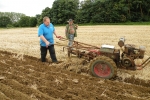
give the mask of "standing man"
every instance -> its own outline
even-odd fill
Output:
[[[44,17],[43,20],[43,24],[40,25],[38,31],[38,37],[40,37],[40,46],[41,56],[41,60],[42,62],[46,62],[47,49],[48,51],[49,49],[50,56],[52,60],[52,62],[56,63],[58,62],[56,56],[54,46],[54,41],[53,34],[57,37],[55,38],[60,38],[60,36],[57,36],[56,31],[55,33],[55,29],[52,23],[50,23],[50,18],[48,17]]]
[[[78,27],[79,26],[74,24],[72,19],[68,19],[70,20],[66,22],[70,23],[66,25],[65,34],[66,34],[66,38],[70,40],[69,41],[68,46],[71,47],[73,45],[74,37],[77,37],[77,31],[76,31]]]

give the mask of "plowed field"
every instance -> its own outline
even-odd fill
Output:
[[[38,39],[37,34],[37,28],[26,28],[22,29],[20,28],[18,29],[1,29],[0,32],[0,94],[0,100],[150,100],[150,70],[149,63],[143,70],[132,71],[128,70],[118,69],[118,74],[116,78],[111,80],[107,80],[96,78],[90,75],[90,71],[88,67],[89,64],[82,65],[83,59],[79,59],[74,56],[69,60],[67,59],[66,52],[62,52],[62,46],[55,45],[58,60],[63,62],[56,64],[52,64],[48,54],[47,56],[48,62],[44,63],[40,62],[40,56]],[[75,39],[78,41],[91,44],[98,46],[102,44],[110,44],[115,45],[118,49],[117,42],[121,36],[125,36],[127,43],[146,46],[146,55],[144,59],[135,61],[139,64],[144,61],[150,54],[150,46],[149,42],[150,34],[150,30],[149,26],[80,26],[78,32],[78,38]],[[57,33],[63,36],[63,34],[65,27],[56,27]],[[56,44],[59,43],[66,45],[66,42],[62,42],[56,39]]]
[[[106,80],[95,78],[90,76],[86,76],[77,74],[67,71],[55,67],[55,65],[51,65],[46,63],[44,64],[39,61],[39,59],[32,57],[27,56],[23,56],[23,60],[19,60],[18,58],[15,58],[15,54],[13,54],[6,52],[2,52],[1,50],[0,55],[0,100],[33,100],[56,100],[54,99],[61,100],[113,100],[111,99],[120,100],[146,100],[150,99],[150,87],[149,89],[150,84],[145,82],[141,80],[133,83],[128,83],[123,82]],[[135,80],[134,77],[132,80]],[[127,79],[130,82],[131,80]]]

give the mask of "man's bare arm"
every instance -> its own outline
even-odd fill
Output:
[[[54,31],[54,36],[55,34],[56,38],[61,38],[61,36],[58,36],[56,33],[56,31]]]
[[[54,35],[57,37],[56,31],[54,31]]]
[[[42,34],[40,37],[45,43],[47,48],[50,44],[50,42],[46,40],[46,39]]]
[[[46,43],[47,42],[46,38],[42,35],[39,37]]]

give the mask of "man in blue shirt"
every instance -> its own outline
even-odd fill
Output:
[[[40,25],[38,31],[38,37],[40,37],[40,44],[41,48],[40,46],[41,56],[41,60],[42,62],[46,62],[47,49],[48,51],[49,49],[50,56],[52,60],[52,62],[56,62],[56,63],[58,62],[56,56],[54,46],[54,41],[53,34],[57,37],[55,38],[60,38],[60,36],[57,36],[56,31],[55,33],[55,29],[52,23],[50,23],[50,18],[48,17],[44,17],[43,20],[43,24]]]

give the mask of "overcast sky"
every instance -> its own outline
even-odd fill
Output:
[[[28,16],[35,16],[37,14],[41,14],[42,10],[47,7],[50,7],[51,9],[53,2],[56,0],[0,0],[0,12],[13,12],[22,13]],[[83,0],[79,0],[81,1]]]
[[[42,10],[47,7],[50,7],[51,8],[54,1],[55,0],[0,0],[0,12],[14,12],[23,13],[28,16],[35,16],[37,14],[41,14]]]

